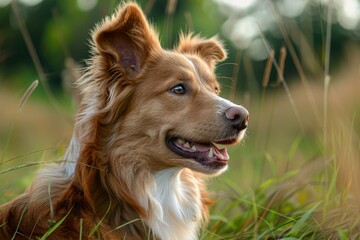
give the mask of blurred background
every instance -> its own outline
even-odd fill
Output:
[[[244,194],[250,192],[272,179],[279,179],[305,170],[306,174],[295,180],[296,186],[291,185],[291,189],[302,189],[296,194],[297,204],[340,194],[336,189],[341,189],[340,195],[344,198],[359,201],[360,121],[360,0],[170,0],[137,0],[159,33],[164,48],[171,48],[177,43],[179,31],[200,33],[204,37],[219,36],[225,43],[229,58],[218,65],[217,71],[222,87],[222,95],[249,109],[251,117],[247,138],[241,146],[232,147],[230,151],[231,157],[230,170],[212,183],[214,189],[224,189],[224,185],[230,186],[231,191]],[[85,61],[89,56],[89,41],[91,29],[105,16],[111,14],[120,1],[113,0],[0,0],[0,193],[0,203],[13,198],[27,186],[42,162],[59,161],[71,137],[73,121],[78,102],[78,93],[73,84],[80,75],[78,70],[85,67]],[[32,85],[34,91],[25,92]],[[36,89],[34,80],[40,80]],[[321,184],[323,190],[318,189]]]
[[[287,38],[291,43],[308,78],[321,76],[323,74],[326,24],[328,0],[300,0],[296,1],[286,0],[269,1],[249,0],[214,0],[210,1],[200,0],[191,1],[161,0],[150,0],[139,2],[160,33],[163,46],[170,48],[177,42],[177,37],[180,30],[187,32],[193,31],[207,37],[218,35],[228,43],[226,45],[230,56],[228,62],[239,64],[238,60],[244,62],[239,66],[238,79],[238,90],[255,93],[259,91],[267,58],[269,53],[264,44],[264,37],[270,42],[277,55],[280,48],[286,45]],[[106,1],[88,0],[18,0],[16,6],[18,12],[29,34],[45,73],[46,80],[54,94],[61,94],[64,89],[62,85],[64,78],[63,70],[66,69],[66,59],[72,58],[75,64],[84,65],[83,60],[89,57],[88,50],[88,42],[90,31],[104,16],[112,13],[118,1],[110,0]],[[31,77],[37,78],[36,70],[22,35],[18,18],[12,9],[10,0],[0,0],[0,25],[1,33],[0,37],[1,83],[12,86],[25,87],[32,81]],[[332,23],[331,72],[337,71],[347,46],[352,43],[357,44],[360,37],[360,2],[356,0],[334,0]],[[297,73],[292,59],[287,57],[284,76],[290,78]],[[220,75],[226,77],[232,77],[234,65],[224,64],[219,70]]]

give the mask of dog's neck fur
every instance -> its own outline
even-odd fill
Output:
[[[172,168],[170,169],[162,170],[154,175],[155,184],[148,193],[149,200],[151,205],[151,212],[150,217],[147,221],[154,233],[162,239],[178,239],[182,235],[181,239],[185,239],[192,240],[197,239],[197,235],[199,228],[198,224],[201,222],[202,214],[201,192],[198,186],[191,181],[197,181],[188,169],[176,168]],[[190,179],[194,178],[190,181],[184,181],[183,175],[189,175]]]

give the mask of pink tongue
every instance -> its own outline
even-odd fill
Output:
[[[216,145],[211,144],[211,146],[207,145],[200,144],[198,143],[194,143],[198,151],[202,152],[206,152],[210,151],[210,147],[211,149],[212,147],[214,152],[213,152],[217,159],[226,161],[229,160],[229,156],[226,148],[220,149],[215,146]]]
[[[204,153],[209,154],[211,147],[213,151],[213,156],[217,159],[221,161],[225,161],[229,160],[229,156],[226,148],[220,149],[215,146],[216,145],[210,144],[206,144],[196,143],[192,142],[191,145],[196,147],[196,151]],[[182,144],[178,144],[178,142],[174,142],[177,146],[185,151],[189,151],[189,148],[184,147]]]
[[[215,146],[213,146],[214,152],[214,154],[217,158],[218,159],[226,161],[229,160],[229,156],[227,152],[227,149],[226,148],[220,149],[219,149]]]

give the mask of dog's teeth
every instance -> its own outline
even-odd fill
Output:
[[[185,142],[185,144],[183,146],[186,148],[190,148],[190,146],[189,142]]]
[[[186,143],[185,142],[183,139],[179,138],[177,140],[178,143],[182,144]]]
[[[197,149],[195,145],[194,144],[191,148],[191,150],[195,152],[196,150],[197,152]]]
[[[214,153],[213,148],[210,148],[209,151],[208,156],[209,158],[213,158],[214,157]]]

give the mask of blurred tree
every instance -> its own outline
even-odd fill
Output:
[[[264,42],[265,40],[269,42],[271,48],[275,50],[275,54],[277,59],[279,58],[279,50],[284,45],[288,51],[284,76],[290,77],[299,73],[294,64],[294,53],[299,59],[302,67],[306,74],[312,77],[322,75],[325,58],[324,52],[325,48],[326,25],[329,5],[332,13],[331,24],[332,22],[331,68],[334,72],[339,65],[344,46],[348,43],[359,43],[360,35],[360,0],[264,0],[214,0],[218,5],[221,12],[226,19],[222,27],[222,31],[237,49],[243,53],[244,67],[243,72],[252,72],[258,83],[260,83],[265,66],[265,60],[269,57],[269,52],[266,48]],[[274,70],[271,79],[276,80],[275,72]],[[246,78],[251,78],[251,74],[246,74]],[[251,68],[247,63],[251,60]],[[293,54],[289,49],[294,48]]]
[[[64,67],[65,58],[72,58],[84,66],[83,60],[89,57],[89,45],[90,29],[106,15],[111,14],[117,5],[117,1],[108,0],[99,2],[95,1],[94,7],[85,10],[79,7],[79,2],[85,2],[77,0],[78,5],[72,0],[45,0],[34,6],[29,6],[19,3],[20,14],[24,19],[28,31],[45,70],[47,79],[53,90],[61,89],[61,73]],[[218,13],[213,7],[213,3],[204,0],[182,1],[154,0],[156,1],[138,1],[147,12],[150,19],[159,30],[163,45],[168,48],[172,47],[176,43],[179,30],[188,31],[198,30],[205,36],[215,35],[220,26]],[[0,66],[0,81],[16,79],[14,81],[21,84],[27,84],[37,77],[32,61],[20,32],[18,24],[10,5],[0,8],[0,41],[1,55],[6,56],[6,60]],[[18,79],[21,71],[26,69],[31,69],[29,79]]]
[[[290,47],[285,40],[284,31],[287,35],[307,74],[315,76],[322,73],[326,19],[327,1],[313,0],[268,0],[264,1],[254,0],[186,0],[182,1],[172,0],[140,0],[139,2],[159,31],[163,46],[170,49],[177,41],[179,31],[200,33],[207,38],[216,34],[223,35],[231,42],[226,44],[229,55],[228,63],[219,65],[219,73],[228,89],[233,84],[228,80],[237,71],[238,90],[255,91],[260,86],[268,54],[264,46],[263,40],[259,34],[259,26],[278,57],[281,46]],[[45,70],[47,79],[54,91],[61,90],[61,73],[64,68],[65,58],[72,58],[77,62],[84,66],[83,60],[89,57],[88,46],[89,33],[93,26],[105,16],[112,13],[118,2],[114,0],[76,0],[48,0],[38,1],[23,0],[21,1],[36,4],[31,6],[22,3],[18,3],[20,11]],[[0,63],[0,81],[5,81],[9,84],[27,85],[38,77],[34,66],[20,32],[18,24],[9,4],[0,8],[0,58],[7,58]],[[345,43],[358,41],[360,35],[359,18],[356,14],[360,15],[360,4],[358,0],[334,0],[336,9],[333,26],[332,41],[332,63],[334,67]],[[288,55],[285,65],[285,76],[287,77],[297,73],[292,58]],[[272,71],[271,79],[276,81],[276,72]],[[6,1],[0,0],[0,7],[2,2]]]

